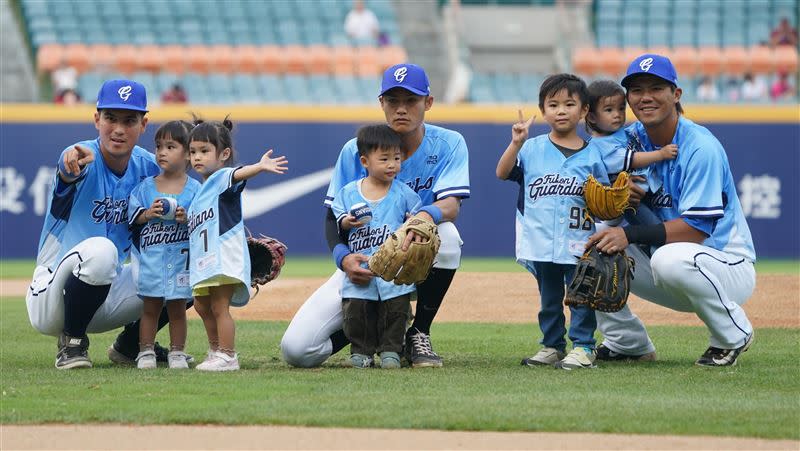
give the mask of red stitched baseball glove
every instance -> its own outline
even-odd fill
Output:
[[[258,238],[251,236],[247,237],[247,242],[251,265],[251,286],[258,290],[258,287],[267,283],[275,279],[279,276],[281,269],[285,262],[285,255],[287,248],[283,243],[272,237],[262,235]]]

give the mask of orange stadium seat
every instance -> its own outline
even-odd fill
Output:
[[[161,47],[154,45],[145,45],[139,48],[139,67],[141,70],[153,72],[159,71],[163,66],[162,62],[164,57]]]
[[[209,48],[201,45],[195,45],[187,47],[188,57],[188,68],[190,71],[202,74],[209,72],[211,63],[210,52]]]
[[[723,56],[722,51],[717,47],[712,47],[702,47],[698,50],[697,55],[699,62],[699,70],[702,75],[715,76],[719,74],[722,70]]]
[[[172,73],[179,75],[183,75],[187,70],[188,66],[189,53],[186,48],[178,45],[169,45],[161,48],[162,59],[160,60],[161,64],[161,71]]]
[[[599,68],[601,73],[615,78],[624,73],[628,66],[629,62],[624,59],[624,55],[621,49],[609,47],[598,49],[596,58],[600,61]]]
[[[285,56],[285,72],[293,74],[303,74],[308,73],[308,63],[309,55],[308,55],[305,47],[298,45],[288,45],[282,48]]]
[[[387,46],[381,48],[379,54],[379,63],[382,71],[383,70],[396,64],[404,63],[408,61],[408,57],[404,48],[400,46]]]
[[[383,69],[380,64],[379,55],[379,48],[368,46],[358,47],[356,54],[356,73],[361,76],[371,77],[380,75],[382,73]]]
[[[234,71],[233,47],[226,45],[216,45],[209,48],[210,70],[216,73],[230,73]]]
[[[750,66],[752,73],[764,74],[773,72],[775,65],[774,53],[766,46],[754,46],[749,49]]]
[[[233,47],[232,58],[233,68],[238,72],[245,73],[256,73],[260,71],[258,56],[256,47],[251,45],[245,45],[241,46]]]
[[[650,47],[646,50],[646,53],[655,54],[659,55],[664,56],[672,60],[673,56],[673,52],[669,47],[661,46],[656,46]]]
[[[260,68],[261,66],[266,73],[282,73],[285,69],[285,64],[286,60],[285,55],[282,49],[276,46],[263,46],[258,48],[258,55],[260,63]]]
[[[114,67],[116,70],[125,74],[129,74],[137,70],[139,66],[139,60],[138,49],[132,45],[121,45],[116,47],[114,51],[115,55]]]
[[[332,71],[332,50],[330,47],[323,45],[313,45],[307,48],[309,68],[309,72],[313,74],[330,74]]]
[[[37,67],[40,73],[45,73],[50,72],[57,68],[61,62],[64,55],[64,49],[61,45],[55,44],[44,44],[38,48],[36,57],[37,61]]]
[[[742,76],[748,69],[749,61],[747,52],[743,47],[737,46],[730,46],[723,48],[722,53],[724,72],[730,75]]]
[[[792,46],[777,46],[774,51],[776,68],[777,73],[796,73],[798,69],[798,53],[796,47]]]
[[[640,47],[630,47],[622,49],[621,55],[622,61],[620,74],[624,74],[626,72],[629,65],[633,61],[638,57],[646,53],[655,53]]]
[[[91,69],[97,71],[107,71],[114,66],[116,59],[114,47],[108,44],[95,44],[89,47],[90,61]]]
[[[353,75],[355,70],[355,52],[352,47],[346,46],[338,46],[333,48],[333,73],[336,75]]]
[[[675,47],[673,51],[671,59],[676,68],[679,77],[684,79],[695,76],[698,70],[699,61],[698,63],[697,50],[693,47]]]
[[[599,62],[596,55],[597,49],[592,47],[579,47],[574,50],[572,54],[572,65],[575,72],[582,75],[591,76],[597,73],[599,69]]]
[[[90,69],[91,65],[89,48],[86,45],[78,43],[74,43],[66,46],[64,50],[64,57],[68,65],[72,66],[80,73],[86,72]]]

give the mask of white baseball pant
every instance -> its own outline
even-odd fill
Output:
[[[333,275],[307,299],[292,319],[281,341],[281,350],[285,361],[292,366],[308,368],[319,366],[330,357],[333,349],[330,336],[343,328],[343,320],[341,291],[346,275],[343,271],[337,269]],[[443,222],[438,225],[438,232],[441,240],[441,244],[434,264],[434,268],[457,269],[460,265],[462,240],[453,222]]]
[[[122,271],[117,275],[118,252],[114,244],[105,237],[92,237],[83,241],[70,250],[52,273],[46,266],[36,266],[33,279],[26,295],[26,302],[31,325],[42,334],[57,336],[63,332],[64,322],[64,286],[70,274],[91,285],[112,285],[105,301],[96,312],[88,326],[87,333],[101,333],[121,327],[140,318],[143,303],[137,295],[131,265],[124,265]]]
[[[733,349],[742,346],[753,331],[752,326],[741,306],[750,298],[755,287],[756,277],[753,263],[744,258],[695,243],[683,242],[667,244],[657,249],[650,259],[636,246],[629,246],[626,251],[635,261],[635,272],[631,287],[633,293],[644,299],[677,311],[694,312],[705,324],[710,332],[710,346],[726,349]],[[655,348],[641,320],[626,305],[621,311],[614,313],[597,312],[598,328],[604,338],[603,344],[614,352],[631,355],[638,355],[653,352]]]

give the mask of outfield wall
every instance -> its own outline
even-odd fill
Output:
[[[263,175],[248,182],[245,214],[247,226],[254,231],[276,236],[288,245],[290,254],[307,255],[327,253],[322,226],[324,211],[322,204],[330,172],[342,144],[352,137],[359,125],[382,120],[378,108],[218,107],[181,106],[159,109],[153,112],[147,132],[139,143],[149,149],[153,149],[153,136],[158,124],[168,119],[185,117],[190,109],[215,120],[230,112],[236,126],[234,137],[240,163],[254,162],[268,147],[288,156],[290,171],[285,176]],[[800,122],[798,106],[779,107],[689,107],[687,116],[707,126],[726,147],[742,203],[750,225],[759,257],[780,258],[800,258],[800,186],[796,177],[800,170]],[[77,141],[96,137],[91,108],[66,109],[49,106],[0,105],[0,258],[30,258],[35,255],[50,181],[60,152],[65,147]],[[516,184],[497,180],[494,174],[497,159],[510,139],[510,122],[516,118],[516,107],[435,107],[429,116],[430,121],[462,132],[469,147],[472,197],[465,202],[457,224],[462,234],[465,256],[514,256],[514,213],[517,191]],[[534,125],[531,136],[547,132],[546,126]],[[525,110],[532,113],[535,107],[527,106]]]

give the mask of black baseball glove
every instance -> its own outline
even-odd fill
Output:
[[[285,261],[285,255],[287,248],[283,243],[274,238],[262,235],[258,238],[251,236],[247,237],[247,242],[251,265],[251,286],[258,290],[258,287],[267,283],[277,278]]]
[[[626,304],[630,289],[630,282],[633,278],[634,260],[626,255],[624,251],[613,254],[606,254],[599,251],[596,246],[592,246],[580,259],[577,264],[574,277],[569,285],[564,305],[587,305],[595,310],[605,312],[615,312],[621,310]]]

